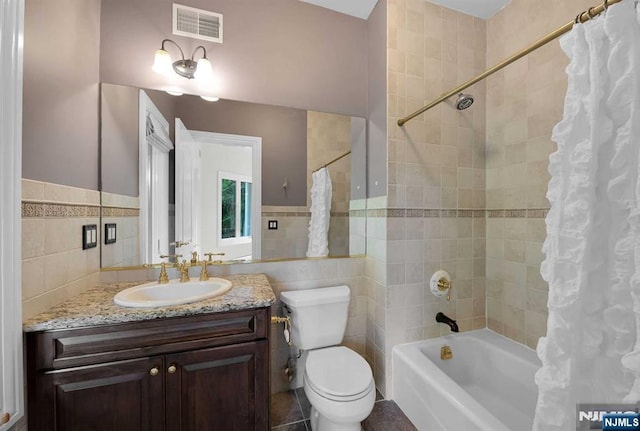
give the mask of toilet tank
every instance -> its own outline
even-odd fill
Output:
[[[280,299],[285,305],[285,312],[288,311],[292,322],[291,337],[294,344],[299,348],[305,350],[314,349],[341,344],[345,331],[349,312],[350,290],[347,285],[340,286],[294,291],[281,292]]]

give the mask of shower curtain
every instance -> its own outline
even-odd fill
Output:
[[[317,171],[312,174],[311,205],[311,218],[309,224],[309,232],[307,257],[323,257],[327,256],[329,252],[328,245],[328,237],[332,192],[332,186],[328,168],[325,167]]]
[[[551,155],[549,169],[551,176],[547,196],[552,206],[546,219],[547,235],[543,248],[546,256],[541,268],[542,275],[549,285],[547,337],[540,339],[537,350],[543,367],[535,374],[539,392],[534,423],[535,431],[576,430],[576,403],[637,403],[640,398],[640,191],[640,11],[634,0],[623,0],[592,21],[577,25],[561,39],[561,46],[571,61],[566,71],[569,79],[563,118],[553,131],[553,139],[558,145],[557,152]]]

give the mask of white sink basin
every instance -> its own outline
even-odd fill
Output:
[[[167,284],[159,284],[155,282],[145,284],[132,287],[122,291],[114,296],[114,302],[119,306],[141,308],[177,305],[195,302],[207,299],[224,294],[230,290],[232,286],[231,282],[227,280],[218,278],[211,278],[206,281],[201,281],[197,278],[193,278],[188,282],[179,283],[179,280],[172,280]]]

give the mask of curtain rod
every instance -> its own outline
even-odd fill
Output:
[[[577,22],[583,23],[598,16],[613,4],[618,3],[623,0],[605,0],[603,4],[591,8],[578,14],[575,19],[549,33],[528,47],[523,49],[485,71],[481,74],[469,80],[448,92],[444,93],[438,98],[422,108],[397,121],[398,126],[402,127],[405,123],[449,98],[458,94],[463,90],[497,72],[510,64],[552,41],[571,30]]]
[[[313,172],[314,173],[336,162],[345,157],[351,153],[351,151],[349,151],[334,159],[320,167],[311,172]]]

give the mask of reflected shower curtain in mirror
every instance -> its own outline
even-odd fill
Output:
[[[570,60],[563,120],[553,129],[553,139],[558,145],[557,151],[551,155],[549,169],[551,176],[547,194],[551,207],[546,220],[547,234],[543,249],[546,256],[541,268],[542,275],[549,285],[547,336],[540,339],[537,349],[543,367],[535,374],[539,392],[533,430],[575,430],[576,403],[637,403],[640,399],[640,345],[638,340],[640,311],[640,17],[637,4],[632,0],[623,0],[595,19],[579,25],[561,39],[561,45]]]
[[[312,175],[311,204],[311,218],[309,224],[309,235],[307,257],[323,257],[327,256],[329,252],[328,245],[328,236],[330,220],[330,214],[332,194],[332,186],[328,168],[325,167],[316,171]]]

